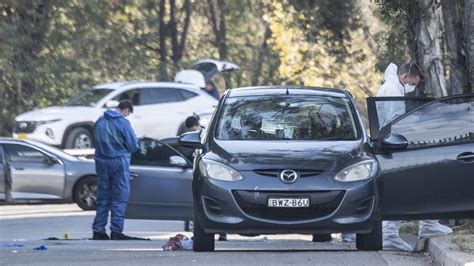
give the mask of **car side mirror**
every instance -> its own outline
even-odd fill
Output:
[[[385,149],[396,150],[403,150],[407,148],[408,144],[408,140],[403,136],[397,133],[389,133],[389,134],[385,136],[382,140],[381,146]]]
[[[186,167],[188,164],[185,159],[180,156],[171,156],[169,161],[170,165],[182,167]]]
[[[107,102],[105,106],[108,108],[117,108],[119,104],[119,102],[114,100],[111,100]]]
[[[181,146],[191,148],[197,149],[201,149],[202,147],[201,139],[200,136],[200,132],[196,131],[194,132],[190,132],[182,134],[179,138],[178,141]]]

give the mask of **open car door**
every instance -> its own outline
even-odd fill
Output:
[[[192,174],[192,164],[185,157],[169,146],[157,140],[149,138],[142,138],[139,143],[140,149],[136,152],[132,154],[131,167],[131,185],[129,202],[125,216],[129,219],[183,220],[193,220]]]
[[[210,59],[203,59],[205,60],[200,60],[193,65],[192,64],[191,70],[182,70],[176,74],[175,78],[175,82],[187,83],[196,85],[202,88],[206,84],[211,82],[217,89],[225,90],[226,88],[231,87],[229,74],[235,70],[239,69],[238,65],[231,62],[226,61],[222,61]],[[201,77],[197,74],[201,73],[203,75]]]
[[[418,98],[390,97],[372,97],[367,99],[371,135],[377,159],[381,168],[381,175],[378,181],[381,189],[380,204],[382,219],[387,220],[412,219],[474,218],[474,156],[474,94],[445,97],[435,100]],[[381,122],[389,115],[382,113],[387,105],[396,103],[401,110],[399,115],[385,125]]]

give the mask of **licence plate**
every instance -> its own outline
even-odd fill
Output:
[[[25,133],[18,133],[18,138],[21,140],[27,139],[27,134]]]
[[[268,207],[309,207],[309,198],[268,198]]]

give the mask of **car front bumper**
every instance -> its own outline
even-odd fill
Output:
[[[284,184],[274,177],[254,176],[250,173],[245,173],[249,178],[236,182],[227,182],[204,178],[200,179],[195,198],[197,205],[195,211],[198,221],[207,233],[274,234],[300,233],[306,234],[344,232],[348,233],[367,233],[371,231],[374,223],[378,217],[377,208],[377,191],[376,184],[374,179],[349,183],[345,183],[334,181],[330,172],[324,176],[319,176],[302,178],[293,184]],[[310,207],[267,207],[268,197],[277,198],[310,198]]]

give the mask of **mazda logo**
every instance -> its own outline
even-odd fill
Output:
[[[28,125],[26,122],[22,122],[19,124],[19,128],[22,129],[26,129]]]
[[[298,175],[296,171],[292,170],[283,170],[280,174],[280,180],[285,183],[293,183],[298,179]]]

